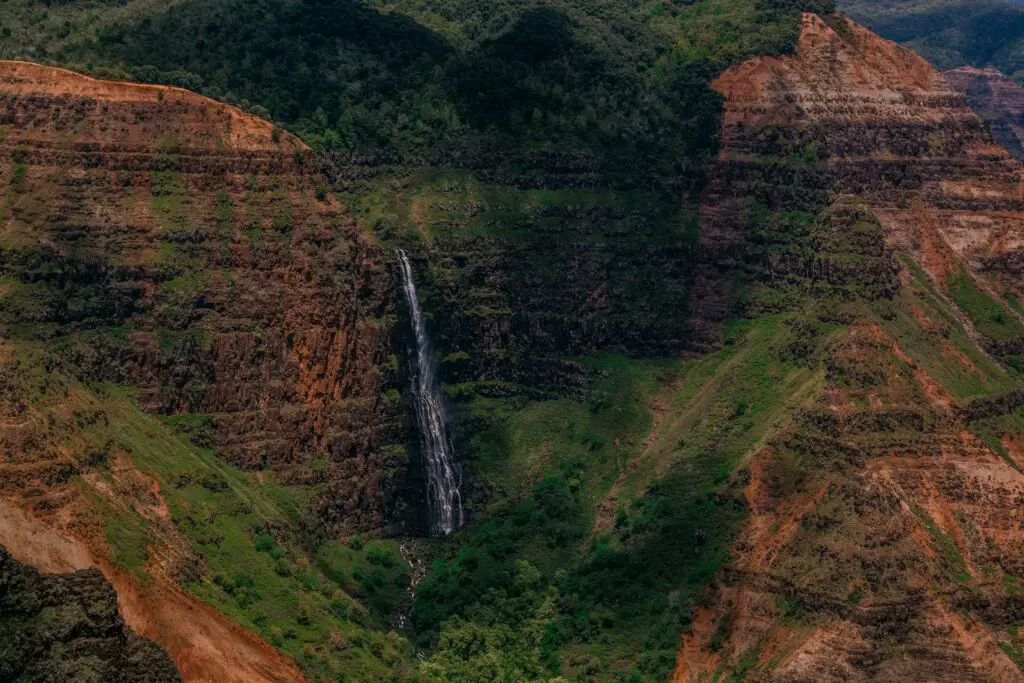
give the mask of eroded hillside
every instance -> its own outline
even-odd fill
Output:
[[[945,80],[917,56],[841,18],[806,15],[796,56],[750,61],[720,76],[715,86],[727,97],[721,174],[741,177],[747,188],[763,176],[792,177],[810,167],[833,203],[857,201],[864,224],[873,224],[899,258],[898,287],[846,311],[846,326],[825,347],[824,382],[819,396],[750,453],[735,476],[749,511],[717,590],[697,612],[679,655],[675,680],[700,680],[718,672],[760,680],[1022,680],[1017,625],[1020,613],[1020,502],[1024,489],[1019,444],[1024,426],[1024,392],[1020,389],[1021,271],[1018,265],[1024,232],[1018,167]],[[778,188],[800,186],[775,182],[771,206],[779,216],[793,199]],[[734,216],[741,220],[751,195],[731,185]],[[773,272],[784,281],[794,270],[773,262]],[[879,269],[864,261],[846,265]]]
[[[767,680],[1020,679],[1022,443],[1022,209],[1018,167],[941,75],[916,56],[835,15],[803,15],[788,2],[576,3],[548,12],[503,5],[480,35],[464,33],[487,10],[468,0],[451,12],[405,3],[340,3],[358,20],[300,56],[307,69],[280,89],[274,82],[294,67],[261,33],[285,18],[289,45],[303,45],[318,18],[298,6],[191,3],[144,26],[120,25],[75,50],[121,59],[137,73],[171,74],[138,63],[157,44],[160,69],[174,69],[185,56],[197,71],[299,116],[312,141],[368,151],[313,153],[294,137],[232,107],[178,89],[104,82],[29,63],[0,64],[0,542],[21,562],[51,573],[98,566],[116,589],[126,624],[165,648],[185,680],[632,680],[740,678]],[[392,246],[407,250],[437,359],[463,475],[466,527],[446,539],[389,540],[417,529],[422,487],[407,406],[405,318],[394,280]],[[260,27],[223,43],[207,7]],[[327,76],[305,93],[302,79],[356,68],[340,100]],[[510,83],[522,101],[500,108]],[[258,73],[231,69],[236,62],[263,64]]]
[[[51,543],[73,544],[76,569],[97,563],[115,586],[129,626],[166,647],[186,680],[298,680],[299,668],[265,640],[304,659],[314,669],[360,653],[336,655],[330,639],[365,630],[343,616],[364,609],[349,594],[371,599],[376,584],[363,590],[348,571],[365,564],[364,553],[311,543],[323,553],[309,556],[303,537],[324,540],[406,519],[396,501],[406,469],[401,413],[386,391],[394,376],[389,326],[393,283],[379,250],[305,169],[306,149],[296,138],[231,107],[177,89],[102,82],[49,67],[9,62],[0,64],[0,144],[3,148],[0,248],[0,379],[2,394],[0,488],[12,522],[0,525],[0,544],[29,564]],[[390,584],[364,623],[390,620],[390,597],[402,588]]]
[[[944,76],[951,86],[963,93],[974,110],[986,120],[998,142],[1019,160],[1024,158],[1024,88],[994,67],[982,69],[964,66],[945,72]]]

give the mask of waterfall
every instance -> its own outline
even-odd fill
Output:
[[[403,290],[410,313],[416,348],[412,370],[412,391],[421,444],[421,454],[424,464],[430,520],[430,534],[435,535],[448,535],[461,526],[463,522],[458,469],[454,459],[453,449],[447,430],[443,400],[435,378],[435,364],[430,348],[415,286],[411,265],[405,252],[399,248],[396,252],[400,265]]]

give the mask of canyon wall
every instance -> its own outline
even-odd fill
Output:
[[[7,281],[1,319],[7,339],[66,340],[62,357],[80,379],[114,381],[138,386],[141,406],[150,413],[203,415],[193,437],[239,469],[275,471],[285,483],[323,486],[316,516],[330,531],[380,528],[395,509],[389,482],[404,466],[401,445],[404,435],[400,409],[382,397],[395,375],[386,369],[393,346],[386,317],[394,314],[394,283],[387,256],[358,230],[344,208],[318,187],[303,145],[296,138],[238,110],[178,89],[98,81],[56,69],[21,63],[4,63],[0,69],[0,125],[8,187],[0,258]],[[19,483],[9,474],[3,477],[8,486]],[[38,457],[18,452],[13,458]]]
[[[0,540],[19,561],[53,571],[99,567],[115,589],[128,626],[166,648],[185,681],[302,680],[297,664],[275,647],[304,654],[306,667],[337,667],[339,659],[363,656],[358,648],[339,655],[330,642],[344,624],[330,605],[351,600],[337,586],[333,604],[309,558],[322,541],[363,532],[375,534],[416,520],[417,495],[404,445],[407,437],[394,341],[395,281],[390,255],[364,234],[322,184],[306,147],[291,135],[239,110],[179,89],[99,81],[63,70],[18,62],[1,62],[0,75]],[[264,596],[288,595],[281,605],[238,594],[234,579],[251,584],[257,571]],[[53,548],[73,548],[74,566],[52,567]],[[376,639],[368,616],[361,631]],[[311,633],[300,645],[296,633],[307,627]]]
[[[715,247],[716,236],[748,259],[716,257],[717,267],[757,271],[776,295],[795,271],[759,242],[770,225],[798,212],[852,204],[900,258],[890,287],[861,288],[838,309],[848,326],[829,343],[824,368],[825,390],[747,456],[731,485],[750,513],[709,605],[698,609],[679,653],[675,679],[681,681],[728,673],[769,681],[822,680],[1022,680],[1015,621],[1020,613],[1020,498],[1024,493],[1021,471],[1019,364],[1021,271],[1019,262],[1024,233],[1019,167],[946,80],[916,55],[839,16],[807,15],[795,56],[754,59],[722,74],[714,84],[726,99],[722,149],[703,213],[705,252]],[[883,272],[880,264],[859,259],[861,272]],[[843,229],[851,240],[862,231]]]
[[[964,94],[972,108],[986,121],[997,141],[1018,160],[1024,159],[1024,88],[994,67],[981,69],[968,66],[964,66],[944,72],[944,78],[954,88]]]

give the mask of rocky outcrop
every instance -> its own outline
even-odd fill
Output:
[[[1008,151],[1019,160],[1024,160],[1024,88],[994,67],[981,69],[969,66],[964,66],[944,72],[945,80],[955,89],[965,95],[969,104],[987,123],[997,141]]]
[[[382,397],[396,375],[385,368],[393,351],[390,328],[384,321],[394,307],[393,275],[381,250],[364,236],[343,208],[321,189],[305,148],[296,138],[236,109],[179,89],[99,81],[58,69],[16,62],[0,62],[0,167],[5,179],[0,267],[9,283],[0,310],[0,328],[8,338],[65,339],[62,362],[78,379],[112,381],[137,386],[142,407],[159,414],[202,414],[209,427],[195,437],[231,464],[246,470],[273,470],[287,483],[318,486],[309,524],[320,532],[379,529],[395,516],[392,480],[407,466],[398,445],[404,437],[400,406]]]
[[[1018,194],[1019,171],[1015,161],[997,143],[963,97],[920,57],[843,18],[806,15],[796,57],[755,59],[723,74],[715,83],[727,100],[723,129],[725,163],[740,164],[763,143],[767,134],[817,145],[826,157],[832,191],[855,194],[871,206],[885,227],[891,244],[916,255],[931,275],[943,279],[956,259],[980,268],[983,260],[1020,248],[1024,240],[1024,203]]]
[[[996,276],[994,286],[987,277],[976,285],[997,298],[1022,294],[1021,271],[1015,267],[1024,246],[1024,201],[1020,193],[1020,170],[1015,159],[1000,147],[964,97],[920,57],[839,16],[805,15],[801,39],[794,57],[755,59],[723,73],[714,85],[726,98],[723,126],[723,145],[702,210],[702,252],[709,267],[699,275],[705,309],[714,310],[713,302],[728,301],[728,279],[706,274],[737,267],[736,254],[745,253],[751,201],[773,211],[805,210],[828,203],[830,195],[852,195],[867,204],[884,227],[889,245],[912,256],[942,288],[962,268],[974,274],[988,273]],[[997,354],[1016,348],[1001,341],[991,346]]]
[[[139,636],[126,626],[120,614],[114,589],[98,569],[90,568],[67,574],[42,574],[20,563],[0,546],[0,631],[4,644],[0,652],[0,678],[7,680],[107,682],[114,683],[174,683],[182,681],[170,658],[158,645]]]
[[[751,60],[721,75],[715,85],[725,98],[722,150],[702,210],[702,259],[747,281],[772,283],[769,294],[746,305],[771,310],[786,285],[842,284],[873,305],[847,308],[850,326],[835,340],[825,365],[825,387],[817,401],[751,454],[737,478],[750,514],[713,598],[698,608],[679,654],[675,680],[687,682],[729,673],[763,681],[830,680],[1024,680],[1015,660],[1015,629],[1006,628],[1020,601],[1004,587],[1020,577],[1020,501],[1024,484],[1015,456],[1020,424],[1007,421],[1019,408],[1019,383],[982,352],[996,343],[971,327],[972,311],[958,310],[950,278],[965,277],[994,298],[1020,289],[1020,273],[1012,271],[1024,240],[1024,208],[1019,191],[1019,168],[957,91],[922,59],[840,16],[805,15],[795,56]],[[847,269],[826,269],[802,257],[800,243],[833,233],[860,245]],[[707,277],[708,301],[728,301],[729,292]],[[838,293],[818,287],[815,299],[818,306]],[[903,266],[883,257],[903,252]]]

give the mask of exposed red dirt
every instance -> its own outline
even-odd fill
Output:
[[[170,579],[155,571],[151,581],[141,582],[133,576],[116,568],[104,556],[97,556],[90,544],[20,508],[17,503],[0,498],[0,545],[5,546],[18,561],[47,573],[61,573],[97,566],[114,586],[118,596],[118,604],[126,622],[134,631],[155,641],[167,650],[185,681],[199,683],[296,682],[306,680],[292,660],[212,607],[180,589]]]
[[[274,130],[273,124],[233,107],[179,88],[93,79],[71,71],[27,62],[0,61],[0,91],[19,97],[39,96],[63,101],[67,109],[56,117],[34,119],[28,127],[35,137],[50,139],[57,133],[61,138],[78,143],[106,143],[128,146],[140,145],[151,148],[153,141],[161,141],[168,151],[175,148],[223,148],[241,150],[274,152],[304,149],[305,145],[289,133]]]

